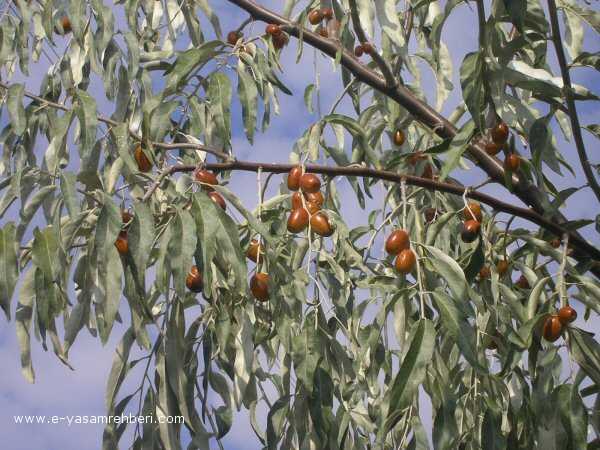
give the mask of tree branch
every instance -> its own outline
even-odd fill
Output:
[[[332,40],[326,39],[307,29],[302,29],[294,23],[270,10],[261,6],[250,0],[227,0],[231,3],[244,10],[257,20],[289,27],[289,33],[297,38],[301,32],[303,41],[333,58],[340,52],[340,63],[359,80],[392,99],[402,106],[420,122],[431,129],[442,139],[452,139],[457,133],[457,128],[430,106],[413,95],[411,91],[404,86],[389,87],[384,79],[376,72],[363,65],[349,52]],[[549,203],[546,195],[542,190],[513,173],[512,180],[514,192],[525,204],[530,206],[540,215],[549,215],[554,223],[563,223],[568,220],[558,212],[546,212],[545,205]],[[496,182],[504,185],[505,174],[502,163],[498,159],[487,154],[481,141],[471,142],[467,152],[487,174],[492,179]],[[576,231],[571,233],[572,238],[576,235],[579,241],[586,242]],[[579,259],[585,259],[585,254],[579,254],[575,252],[573,256]],[[600,270],[594,270],[595,275],[600,278]]]
[[[600,186],[593,173],[585,148],[573,93],[570,75],[561,39],[556,5],[555,0],[548,0],[548,5],[552,35],[552,39],[555,49],[563,80],[563,93],[567,106],[574,139],[578,155],[584,172],[590,187],[600,202]]]
[[[400,184],[404,179],[406,184],[424,188],[429,190],[443,192],[455,195],[468,197],[490,206],[495,209],[527,220],[553,233],[557,236],[561,236],[565,233],[569,235],[569,240],[572,244],[600,264],[600,250],[590,244],[575,233],[568,231],[553,221],[546,218],[532,210],[499,200],[493,196],[454,184],[415,176],[354,165],[348,166],[309,165],[304,166],[307,172],[330,176],[360,177],[387,181]],[[207,163],[202,167],[219,172],[232,170],[257,172],[259,169],[263,172],[282,174],[289,172],[296,164],[284,164],[242,161],[237,160],[223,163]],[[147,200],[166,177],[179,172],[191,172],[197,169],[197,165],[174,165],[165,170],[152,185],[144,196],[144,200]]]
[[[369,54],[380,69],[384,77],[389,88],[394,88],[398,85],[398,81],[394,75],[391,68],[388,64],[374,48],[373,51]],[[349,0],[349,4],[353,26],[358,39],[362,43],[370,42],[360,23],[360,18],[358,13],[358,9],[356,4],[356,0]]]
[[[191,149],[200,150],[213,155],[224,160],[229,160],[231,159],[230,155],[221,151],[201,144],[189,143],[173,143],[151,142],[152,146],[158,148],[165,150],[186,149]],[[67,112],[71,112],[73,110],[63,104],[51,101],[26,91],[24,96],[44,105]],[[119,122],[104,116],[98,114],[97,120],[110,126],[115,127],[119,125]],[[142,142],[143,138],[139,135],[131,130],[127,129],[130,135],[136,141]],[[10,89],[10,85],[0,81],[0,87],[6,90]]]

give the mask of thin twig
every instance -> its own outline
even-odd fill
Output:
[[[563,94],[566,101],[574,139],[578,155],[584,172],[590,187],[600,202],[600,186],[593,173],[585,148],[575,102],[573,95],[573,90],[568,67],[560,34],[560,28],[555,0],[548,0],[548,5],[552,35],[552,41],[553,41],[563,81]]]
[[[193,149],[200,150],[213,155],[224,160],[230,160],[231,156],[221,151],[201,144],[189,143],[173,143],[151,142],[153,147],[165,150]],[[63,104],[51,101],[36,95],[25,91],[24,96],[45,105],[67,112],[71,112],[73,110]],[[97,115],[97,120],[113,127],[117,127],[120,123],[116,121],[101,115]],[[131,137],[137,141],[142,142],[143,138],[132,130],[128,130]],[[0,81],[0,88],[7,90],[9,89],[10,85]]]
[[[381,71],[386,81],[387,86],[390,88],[394,88],[398,85],[398,81],[394,75],[391,68],[379,53],[374,48],[373,51],[369,54]],[[357,7],[356,0],[349,0],[349,5],[354,29],[358,39],[362,43],[369,42],[368,38],[361,25]]]

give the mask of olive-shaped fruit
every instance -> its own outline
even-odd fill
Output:
[[[186,277],[186,287],[191,291],[197,293],[202,291],[203,287],[203,280],[202,275],[197,266],[193,265],[190,270]]]
[[[287,227],[288,231],[295,234],[299,233],[305,229],[308,225],[309,221],[309,212],[303,208],[299,208],[292,211],[289,216],[287,223]]]
[[[409,234],[404,230],[400,229],[394,231],[390,234],[386,240],[385,245],[385,249],[388,254],[393,255],[398,255],[402,251],[410,247],[410,239]]]
[[[412,271],[416,263],[416,256],[412,249],[405,249],[400,252],[396,259],[395,263],[395,267],[397,271],[403,274],[406,274]]]
[[[256,299],[262,302],[265,302],[269,300],[269,275],[265,273],[259,272],[252,276],[250,283],[250,288],[253,295]]]

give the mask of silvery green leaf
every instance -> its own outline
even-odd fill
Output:
[[[559,7],[578,17],[582,20],[588,23],[588,25],[594,29],[596,33],[600,33],[600,12],[592,10],[579,5],[579,4],[572,0],[558,0],[557,3]]]
[[[10,303],[14,289],[16,285],[18,274],[16,247],[17,242],[16,237],[16,228],[14,222],[7,222],[0,230],[0,305],[9,320],[10,318]]]
[[[183,52],[178,53],[175,62],[170,69],[166,72],[168,75],[164,92],[164,96],[175,93],[180,84],[183,83],[192,72],[207,62],[219,53],[216,48],[223,44],[218,41],[211,41],[198,48],[193,48]]]
[[[83,159],[91,151],[96,141],[96,136],[98,124],[96,109],[96,101],[91,95],[84,91],[78,89],[76,92],[77,104],[75,111],[79,121],[80,127],[80,154]]]
[[[254,139],[254,134],[257,121],[258,97],[258,90],[253,76],[249,73],[244,65],[240,63],[237,68],[238,78],[238,94],[242,108],[242,113],[244,125],[244,129],[249,142],[252,144]]]
[[[563,17],[565,28],[565,45],[572,59],[576,58],[580,54],[583,47],[584,30],[580,18],[567,8],[563,9]]]
[[[405,407],[409,405],[412,401],[413,396],[424,379],[426,366],[430,363],[435,342],[436,332],[432,322],[426,319],[422,319],[413,324],[412,338],[408,349],[401,363],[400,368],[386,396],[386,400],[387,410],[385,418],[385,425],[380,430],[380,440],[383,440],[387,434],[399,420]]]
[[[234,339],[235,357],[234,364],[234,397],[237,408],[240,408],[244,395],[252,374],[252,367],[254,359],[253,338],[253,327],[247,314],[242,310],[242,317],[239,318],[239,328]]]
[[[457,167],[463,154],[468,147],[475,131],[475,123],[472,121],[468,121],[459,131],[452,141],[446,154],[446,158],[443,166],[440,172],[440,180],[445,180],[448,175]]]
[[[15,327],[21,355],[21,366],[22,374],[28,382],[33,383],[35,379],[35,373],[32,365],[31,356],[31,324],[33,312],[33,304],[35,296],[34,279],[35,269],[30,269],[24,275],[19,292],[19,302],[17,306]]]
[[[231,80],[224,74],[219,72],[212,75],[209,82],[208,95],[211,101],[211,111],[216,123],[221,136],[221,140],[228,145],[231,140],[231,107],[232,93]]]
[[[484,105],[484,88],[483,69],[485,62],[482,54],[478,52],[474,52],[466,55],[462,63],[460,70],[460,77],[464,100],[477,127],[481,130],[485,129],[483,113]]]
[[[15,134],[19,135],[23,134],[26,128],[27,124],[25,109],[23,105],[24,95],[24,85],[15,83],[10,86],[8,90],[7,106],[10,119]]]
[[[396,0],[375,0],[375,8],[378,21],[383,31],[398,48],[403,48],[405,45],[405,41],[403,31],[396,8]]]

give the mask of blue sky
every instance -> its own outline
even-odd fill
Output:
[[[0,385],[0,434],[3,438],[3,448],[14,450],[44,449],[49,450],[72,450],[100,448],[102,427],[90,425],[74,426],[69,429],[63,426],[15,425],[12,416],[21,414],[58,415],[100,415],[105,412],[104,399],[105,382],[109,374],[114,348],[126,327],[117,325],[109,342],[104,346],[83,331],[70,353],[70,362],[76,370],[72,372],[58,361],[51,351],[45,353],[37,342],[33,342],[32,356],[36,373],[36,384],[29,385],[20,374],[18,346],[15,337],[14,321],[9,323],[0,318],[0,358],[3,362],[3,376]],[[238,106],[234,106],[234,150],[239,159],[262,161],[286,161],[294,143],[317,116],[306,111],[302,96],[305,87],[314,81],[312,49],[306,48],[302,60],[295,64],[295,40],[283,53],[283,65],[287,70],[281,77],[294,93],[293,97],[280,96],[281,115],[273,118],[271,126],[266,134],[257,134],[254,147],[248,144],[243,134]],[[454,63],[454,91],[447,103],[446,111],[452,110],[460,96],[457,72],[464,54],[477,46],[477,30],[474,10],[462,5],[451,16],[445,28],[446,36],[445,40],[451,51]],[[223,441],[226,449],[258,448],[246,413],[236,414],[233,428]],[[341,90],[341,80],[328,58],[318,57],[318,64],[321,71],[322,99],[323,110],[327,111]],[[256,203],[256,175],[252,173],[238,173],[232,179],[230,188],[240,196],[246,206],[253,207]],[[229,30],[248,16],[224,0],[209,1],[222,19],[223,30]],[[590,202],[592,198],[588,190],[583,190],[571,198],[564,212],[571,219],[590,218]],[[356,207],[345,181],[337,181],[345,203],[345,217],[351,227],[361,224],[367,215]],[[561,188],[585,183],[572,145],[558,142],[576,171],[576,177],[553,178]],[[597,103],[579,102],[583,124],[600,123],[600,109]],[[579,69],[573,72],[575,81],[590,86],[597,83],[597,71]],[[27,81],[29,91],[38,91],[40,79],[37,75],[45,71],[46,60],[42,58],[39,67]],[[474,169],[456,176],[467,184],[475,184],[483,178],[480,170]],[[586,37],[586,48],[591,51],[600,50],[600,40],[589,32]],[[598,143],[586,133],[585,137],[590,156],[597,155]],[[505,188],[493,185],[484,187],[484,191],[506,198]],[[600,243],[597,233],[588,227],[583,234],[596,244]],[[282,2],[273,0],[260,2],[277,10]],[[581,325],[586,329],[598,328],[598,322]],[[348,103],[344,102],[339,110],[350,112]],[[423,69],[424,78],[432,82],[427,70]],[[100,90],[94,95],[100,99],[104,97]],[[109,104],[100,102],[101,108],[108,108]],[[19,211],[13,208],[12,214],[15,218]],[[271,183],[271,193],[276,187],[276,183]],[[259,23],[255,26],[262,30],[264,25]],[[135,382],[135,373],[130,377]]]

